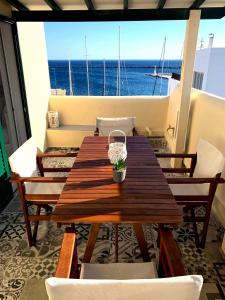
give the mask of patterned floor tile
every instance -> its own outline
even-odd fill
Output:
[[[23,239],[26,234],[26,229],[24,224],[10,224],[6,226],[6,228],[2,231],[1,238],[3,239],[7,238],[5,239]]]
[[[56,223],[40,222],[37,239],[37,243],[35,247],[29,247],[27,241],[23,216],[19,200],[15,197],[5,210],[0,216],[0,300],[18,300],[26,282],[32,279],[44,279],[50,276],[54,275],[65,227],[57,228]],[[224,229],[212,215],[210,223],[206,246],[205,249],[196,248],[194,241],[194,235],[192,226],[187,223],[177,227],[173,232],[175,237],[179,243],[186,269],[191,274],[202,274],[204,278],[204,282],[201,300],[209,300],[224,299],[225,283],[225,261],[220,251],[221,243],[221,239],[224,233]],[[93,255],[92,262],[101,263],[115,262],[115,227],[111,224],[103,224],[100,229]],[[119,250],[118,254],[119,262],[142,262],[142,256],[131,224],[119,224]],[[148,243],[148,251],[152,261],[157,262],[158,252],[156,241],[157,237],[157,225],[144,225],[143,227],[146,240]],[[92,224],[76,224],[78,252],[79,262],[81,263]],[[161,138],[150,141],[157,151],[164,151],[166,146]],[[49,160],[45,162],[47,165],[56,166],[67,166],[73,162],[71,160],[60,162],[60,160],[54,161]],[[164,160],[159,162],[164,166],[168,166],[170,160]],[[195,212],[199,215],[204,214],[204,210],[198,208]],[[34,208],[30,207],[29,210],[34,213]],[[197,225],[201,230],[201,224]]]

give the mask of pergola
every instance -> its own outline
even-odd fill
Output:
[[[225,16],[225,0],[152,0],[72,0],[5,0],[12,6],[12,17],[10,18],[2,17],[6,22],[7,18],[9,22],[18,21],[126,21],[161,20],[185,20],[189,18],[190,10],[201,10],[201,19],[218,19]]]

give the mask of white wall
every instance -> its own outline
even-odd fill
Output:
[[[196,51],[195,67],[194,68],[195,71],[204,73],[202,89],[207,92],[223,97],[225,97],[225,84],[224,80],[225,76],[225,48],[207,48]]]
[[[207,75],[206,91],[222,97],[225,97],[225,48],[212,48],[210,60],[208,76]]]
[[[22,59],[23,68],[25,83],[28,106],[32,135],[35,138],[38,148],[43,151],[46,145],[46,130],[47,124],[46,119],[46,115],[48,108],[48,101],[50,94],[50,83],[48,67],[48,62],[44,28],[44,24],[40,22],[26,22],[22,23],[18,23],[18,31],[20,47]]]
[[[195,62],[194,71],[204,73],[203,81],[202,86],[202,90],[206,90],[207,88],[207,80],[209,65],[211,50],[213,48],[208,48],[204,49],[201,49],[197,51],[196,52]]]

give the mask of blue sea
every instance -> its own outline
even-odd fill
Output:
[[[129,95],[167,95],[168,79],[150,76],[156,71],[159,75],[162,71],[162,61],[156,60],[121,60],[120,65],[120,95],[124,96]],[[118,60],[105,60],[105,87],[104,84],[104,62],[100,60],[88,60],[89,76],[89,94],[95,96],[101,96],[106,95],[113,96],[118,94]],[[51,85],[51,89],[66,89],[66,94],[70,95],[69,80],[69,60],[48,60]],[[71,60],[71,71],[73,95],[88,95],[87,73],[86,68],[86,61],[82,60]],[[181,65],[181,60],[165,60],[163,73],[180,73]]]

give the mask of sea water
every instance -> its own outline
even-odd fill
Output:
[[[167,60],[163,61],[155,60],[120,60],[120,80],[118,80],[118,60],[106,60],[105,62],[101,60],[91,60],[87,62],[85,60],[71,60],[71,76],[73,95],[88,95],[88,80],[89,82],[89,95],[98,96],[106,95],[111,96],[119,95],[123,96],[130,95],[167,95],[168,83],[168,79],[153,76],[150,74],[159,73],[167,74],[176,73],[180,74],[181,64],[181,60]],[[65,89],[67,95],[70,95],[69,66],[69,60],[48,60],[51,85],[51,89]],[[104,70],[105,72],[105,82],[104,79]],[[87,70],[87,64],[88,62],[88,73]]]

